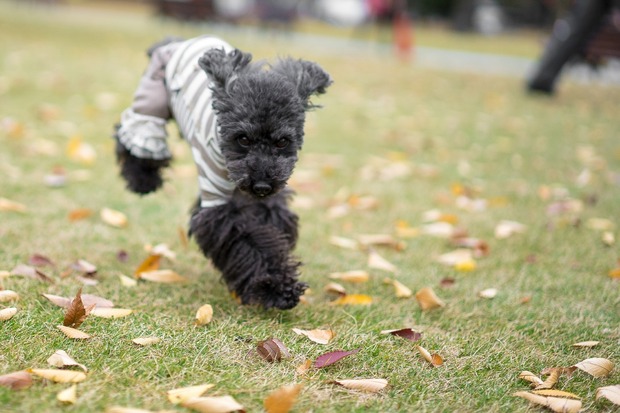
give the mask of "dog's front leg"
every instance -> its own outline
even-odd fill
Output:
[[[243,304],[259,304],[266,308],[290,309],[297,305],[307,285],[298,281],[298,271],[299,263],[289,255],[292,246],[290,234],[286,234],[282,230],[265,219],[265,206],[260,203],[241,204],[233,199],[226,204],[209,208],[201,208],[194,212],[190,226],[190,231],[205,255],[211,258],[215,266],[220,270],[229,290],[234,292],[241,300]]]

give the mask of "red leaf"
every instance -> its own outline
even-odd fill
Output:
[[[322,368],[328,366],[337,362],[343,358],[356,353],[360,351],[360,349],[357,349],[349,351],[337,351],[326,353],[320,356],[315,360],[314,365],[315,368]]]
[[[415,331],[410,328],[402,328],[404,329],[390,330],[386,330],[382,331],[382,333],[387,334],[398,336],[410,341],[417,341],[421,339],[422,335],[421,333]]]

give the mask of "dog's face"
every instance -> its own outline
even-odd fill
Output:
[[[230,177],[239,189],[257,198],[262,198],[276,193],[282,189],[291,175],[297,160],[297,154],[303,144],[305,112],[313,107],[309,101],[310,95],[324,93],[331,82],[330,76],[314,63],[300,60],[284,59],[267,69],[261,64],[250,64],[251,55],[236,50],[227,54],[222,50],[215,49],[207,52],[198,62],[211,79],[214,102],[213,106],[217,114],[221,147]]]

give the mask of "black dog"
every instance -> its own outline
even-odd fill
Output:
[[[221,40],[209,36],[185,41],[166,41],[156,45],[149,50],[150,64],[135,95],[133,106],[124,112],[115,136],[117,140],[117,158],[129,189],[140,194],[150,193],[163,185],[161,170],[169,165],[171,157],[166,145],[165,121],[175,119],[184,138],[190,143],[199,172],[200,197],[191,217],[190,230],[203,252],[221,272],[230,291],[240,298],[243,304],[259,304],[266,308],[291,309],[297,304],[308,284],[298,281],[300,263],[290,255],[298,239],[298,217],[286,205],[292,193],[286,187],[303,144],[305,112],[314,107],[308,99],[315,94],[322,94],[331,83],[330,76],[315,63],[287,58],[281,59],[272,65],[251,61],[251,55],[232,48]]]

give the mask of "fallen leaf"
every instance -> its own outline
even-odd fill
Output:
[[[307,360],[296,368],[296,370],[297,374],[301,375],[305,375],[312,367],[313,361],[309,359],[307,359]]]
[[[387,271],[393,273],[397,271],[397,267],[395,266],[380,255],[374,250],[370,250],[369,252],[367,264],[369,268],[377,269]]]
[[[445,265],[452,266],[462,265],[464,263],[469,263],[473,261],[473,253],[470,249],[460,248],[450,252],[442,254],[437,258],[438,262]]]
[[[195,321],[195,326],[203,326],[208,324],[211,322],[213,314],[213,307],[209,304],[205,304],[198,309],[196,314]]]
[[[602,397],[607,399],[611,402],[616,405],[620,405],[620,385],[614,385],[608,386],[598,388],[596,392],[596,398],[597,400]]]
[[[548,374],[548,377],[541,383],[535,386],[535,390],[541,390],[550,389],[554,387],[557,383],[561,374],[563,373],[563,369],[559,368],[551,368],[544,371],[543,370],[543,374]]]
[[[54,382],[61,383],[75,383],[80,382],[85,380],[87,376],[84,372],[78,371],[69,370],[47,369],[28,369],[27,371],[35,375]]]
[[[259,355],[265,360],[269,362],[279,361],[283,358],[290,358],[290,353],[286,346],[277,338],[270,338],[270,339],[259,341],[257,345],[256,349]]]
[[[0,198],[0,211],[11,212],[18,212],[23,213],[27,211],[27,209],[26,205],[17,202],[4,198]]]
[[[36,268],[28,265],[19,264],[10,271],[12,275],[22,276],[54,284],[54,281],[44,273]]]
[[[524,398],[533,403],[547,407],[555,412],[562,413],[576,413],[581,410],[582,404],[580,400],[552,397],[547,397],[527,392],[521,392],[513,393],[513,396]]]
[[[149,281],[159,283],[180,283],[187,282],[188,279],[180,275],[174,271],[167,269],[162,270],[146,271],[138,273],[138,278]]]
[[[80,220],[82,220],[88,218],[93,215],[93,211],[91,209],[87,208],[76,208],[78,209],[71,210],[68,215],[68,219],[73,222]]]
[[[487,299],[491,299],[497,296],[498,290],[495,288],[489,288],[481,291],[478,294],[479,297]]]
[[[354,349],[356,350],[346,351],[340,350],[326,353],[320,356],[314,361],[313,366],[316,368],[321,368],[326,367],[333,364],[346,357],[359,352],[359,349]]]
[[[591,348],[599,344],[601,342],[597,341],[582,341],[584,342],[580,342],[572,344],[573,347],[582,347]]]
[[[336,335],[334,331],[330,329],[328,330],[321,329],[305,330],[300,329],[296,328],[291,329],[298,335],[303,335],[307,337],[312,341],[319,344],[328,344]]]
[[[198,397],[187,400],[181,403],[182,406],[202,413],[222,413],[244,411],[244,407],[233,398],[230,396],[218,396],[216,397]]]
[[[375,393],[380,391],[384,389],[388,384],[387,380],[383,379],[352,379],[347,380],[335,380],[331,382],[342,386],[349,389],[358,390]]]
[[[373,301],[372,297],[364,294],[349,294],[341,296],[337,299],[330,302],[331,305],[370,305]]]
[[[0,321],[6,321],[12,318],[17,312],[17,308],[13,307],[11,307],[0,310]]]
[[[48,364],[54,367],[60,368],[69,367],[75,366],[81,368],[84,372],[88,371],[87,367],[82,364],[78,363],[72,358],[63,350],[57,350],[54,354],[47,359]]]
[[[71,327],[77,329],[85,320],[89,313],[94,307],[94,305],[90,307],[85,308],[81,298],[81,293],[82,289],[80,288],[77,292],[75,297],[67,308],[63,322],[63,326]]]
[[[96,152],[94,148],[90,144],[83,142],[80,136],[74,136],[70,138],[67,147],[67,155],[73,160],[85,164],[89,165],[93,163],[96,159]]]
[[[0,376],[0,386],[8,388],[12,390],[19,390],[29,388],[32,384],[32,377],[30,373],[26,371],[19,371],[15,372],[9,373]]]
[[[162,338],[156,337],[142,337],[140,338],[136,338],[132,340],[132,342],[138,345],[143,346],[148,346],[153,345],[160,342]]]
[[[573,366],[595,377],[605,377],[609,375],[614,368],[614,364],[610,360],[603,358],[589,358],[578,363]]]
[[[394,287],[395,291],[395,296],[398,298],[408,298],[412,296],[413,294],[411,290],[403,284],[396,280],[388,278],[385,278],[383,283],[390,284]]]
[[[77,400],[77,386],[78,385],[74,384],[72,386],[66,389],[59,392],[56,397],[59,402],[71,404],[75,404]]]
[[[0,290],[0,302],[4,302],[17,301],[19,300],[19,294],[14,291],[10,290]]]
[[[43,296],[51,302],[56,305],[63,308],[68,308],[71,303],[71,299],[65,297],[49,294],[45,294],[44,292]]]
[[[417,349],[424,359],[436,367],[443,365],[443,358],[439,355],[435,353],[432,354],[422,346],[417,346]]]
[[[526,226],[518,222],[508,220],[504,220],[499,222],[494,231],[496,239],[505,239],[511,237],[512,235],[521,233],[525,232]]]
[[[535,390],[531,391],[531,393],[544,396],[559,397],[567,398],[580,399],[580,397],[575,394],[568,392],[560,390],[550,389],[546,389],[544,390]]]
[[[436,308],[445,306],[445,304],[435,293],[432,288],[426,287],[416,292],[415,296],[421,309],[424,311]]]
[[[190,399],[193,398],[199,397],[214,386],[213,384],[202,384],[204,385],[199,385],[180,388],[167,391],[167,396],[169,401],[174,404],[178,404]]]
[[[609,231],[604,231],[601,237],[603,244],[609,247],[613,246],[615,243],[615,236],[613,232]]]
[[[403,329],[386,330],[382,330],[380,334],[389,334],[401,337],[410,341],[417,341],[421,339],[422,335],[421,333],[417,332],[410,328],[401,328]]]
[[[303,387],[301,384],[293,384],[287,385],[281,387],[269,394],[263,403],[265,409],[267,413],[288,413],[295,403],[300,392]]]
[[[341,295],[346,295],[346,289],[340,284],[334,282],[330,282],[324,287],[324,291],[329,293],[333,293]]]
[[[97,267],[86,260],[80,259],[75,262],[71,264],[71,268],[79,272],[91,275],[96,273],[97,271]]]
[[[127,226],[128,222],[127,217],[122,212],[108,208],[103,208],[100,212],[100,217],[103,222],[111,226],[118,228],[123,228]]]
[[[360,270],[351,270],[353,271],[341,272],[335,272],[331,273],[328,277],[330,278],[353,283],[363,283],[368,281],[369,277],[368,271]]]
[[[134,272],[134,275],[139,276],[142,272],[146,272],[158,270],[160,267],[161,255],[150,255],[145,258],[140,265],[136,269]]]
[[[329,239],[329,243],[335,246],[346,249],[355,250],[359,249],[359,243],[355,240],[343,237],[335,236],[331,236]]]
[[[585,223],[586,228],[599,231],[609,231],[615,229],[615,224],[611,220],[603,218],[589,218]]]
[[[425,224],[420,228],[420,232],[425,235],[433,236],[439,238],[443,238],[448,239],[454,237],[458,232],[452,224],[445,222],[433,222],[435,223]]]
[[[137,286],[137,280],[129,277],[123,274],[119,274],[119,277],[121,284],[125,287],[131,288]]]
[[[74,328],[69,327],[60,325],[56,327],[61,330],[68,338],[75,339],[88,339],[92,337],[88,334]]]
[[[618,280],[619,278],[620,280],[620,268],[616,268],[612,270],[610,270],[608,274],[610,278]]]
[[[91,310],[89,314],[96,317],[104,318],[108,318],[112,319],[125,317],[131,314],[134,311],[130,309],[112,308],[100,308],[96,307]]]
[[[55,265],[53,261],[48,257],[44,255],[38,254],[34,253],[36,254],[31,255],[28,260],[29,264],[37,267],[44,266],[49,266],[54,267]]]
[[[531,383],[532,385],[537,386],[543,384],[543,380],[539,377],[533,373],[528,371],[524,371],[520,373],[518,377]]]
[[[387,247],[391,248],[397,251],[403,251],[406,246],[403,242],[396,239],[391,235],[387,234],[364,234],[358,236],[359,245],[360,244],[366,248],[374,246],[378,246]]]
[[[467,248],[471,249],[475,258],[480,258],[489,255],[489,251],[490,251],[488,243],[484,241],[477,238],[465,237],[458,237],[452,239],[452,243],[455,247],[460,248]]]
[[[151,255],[157,255],[168,258],[169,260],[174,261],[176,260],[176,253],[171,250],[168,245],[164,243],[161,243],[154,246],[149,245],[145,245],[145,251]]]

